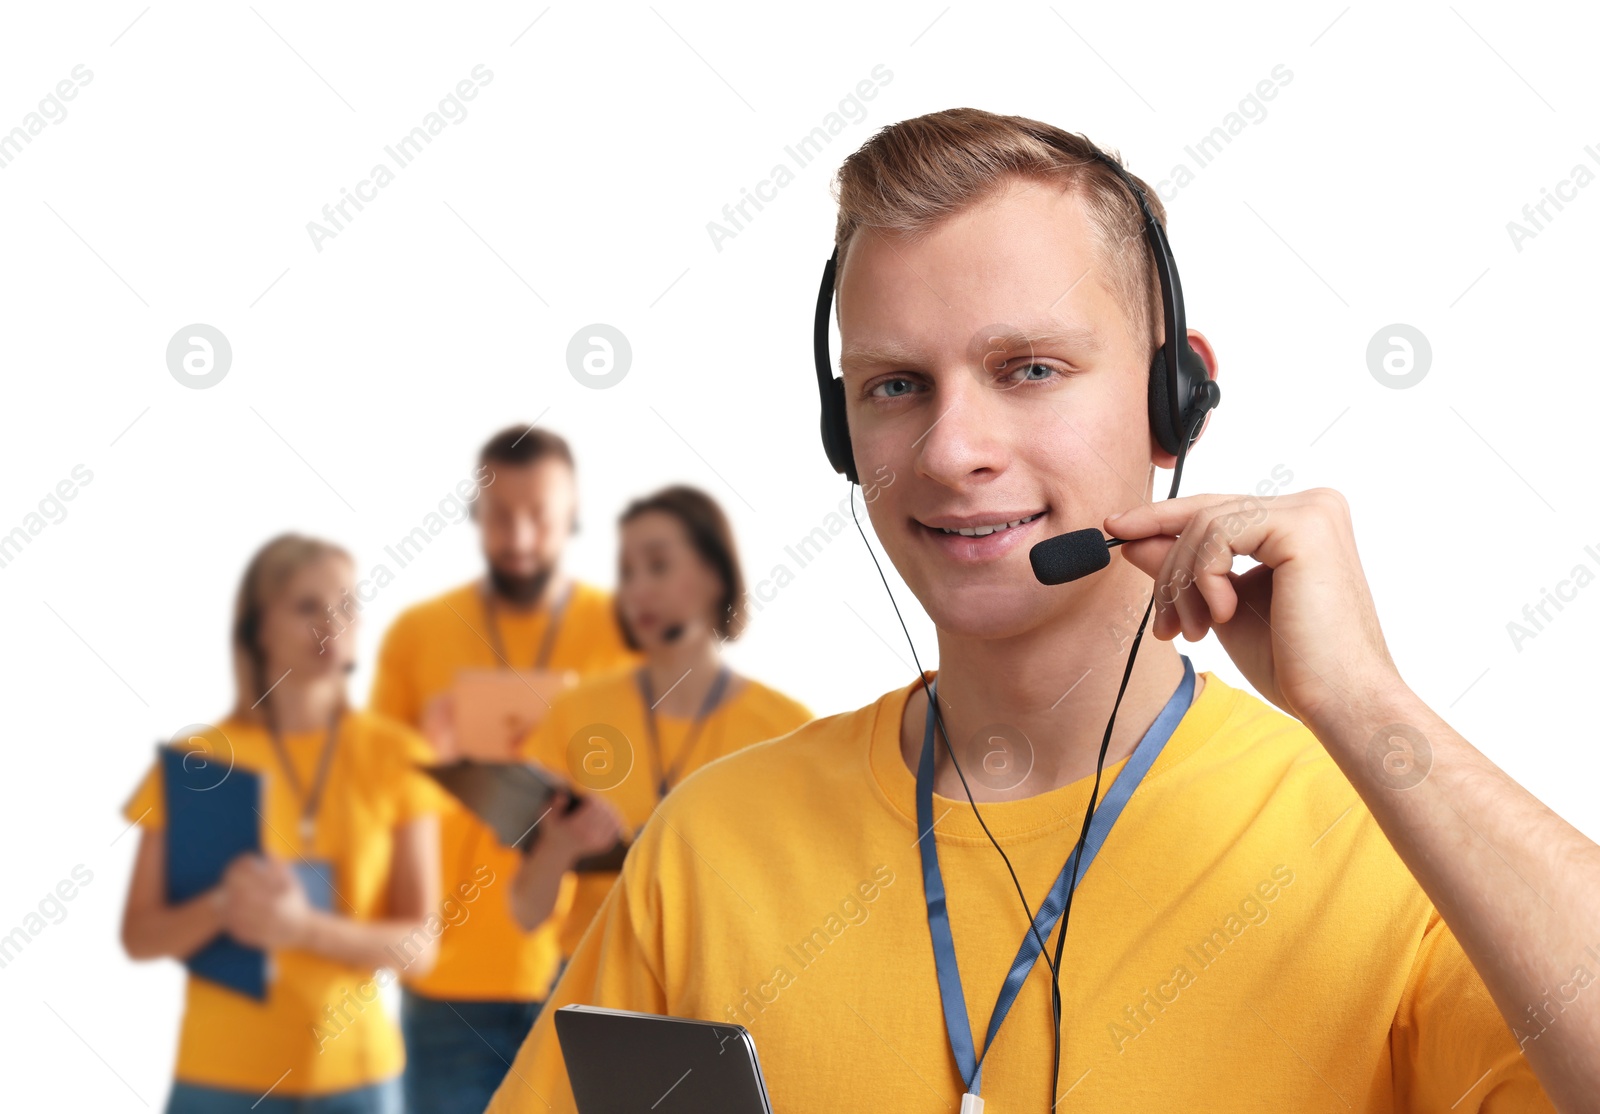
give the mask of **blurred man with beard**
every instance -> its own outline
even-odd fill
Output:
[[[571,670],[583,677],[634,661],[617,627],[611,593],[573,579],[561,570],[562,553],[577,524],[574,461],[566,440],[546,430],[518,425],[494,435],[479,453],[480,494],[473,507],[487,564],[484,576],[404,611],[385,636],[371,697],[372,709],[422,729],[442,761],[458,756],[452,690],[462,670]],[[402,1023],[406,1044],[405,1089],[409,1114],[481,1112],[529,1030],[560,968],[559,914],[529,932],[516,924],[502,891],[514,875],[520,853],[500,846],[491,831],[463,808],[454,807],[441,818],[442,895],[468,903],[469,916],[441,931],[437,962],[427,974],[402,973]]]

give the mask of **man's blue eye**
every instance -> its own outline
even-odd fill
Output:
[[[1046,378],[1056,374],[1056,370],[1051,366],[1040,363],[1031,363],[1022,366],[1012,373],[1012,377],[1021,380],[1028,380],[1035,381]],[[1036,371],[1042,374],[1033,375]]]
[[[897,397],[906,393],[910,393],[913,385],[908,379],[889,379],[878,386],[884,391],[886,397]]]

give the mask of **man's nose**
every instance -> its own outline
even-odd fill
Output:
[[[941,373],[935,384],[934,405],[927,428],[921,431],[913,445],[914,461],[919,471],[943,483],[954,484],[975,472],[1003,467],[1002,434],[1005,417],[1000,407],[1005,392],[989,385],[983,369],[962,365]]]

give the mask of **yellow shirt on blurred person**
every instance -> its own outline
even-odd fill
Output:
[[[752,678],[736,677],[691,738],[693,718],[655,714],[662,754],[653,756],[649,720],[634,668],[605,673],[570,689],[555,700],[543,723],[525,740],[523,756],[555,771],[572,783],[577,793],[605,796],[635,832],[648,821],[658,802],[657,771],[669,773],[672,785],[700,767],[752,744],[783,735],[813,718],[807,707]],[[561,921],[560,942],[563,955],[572,954],[618,875],[613,872],[577,873],[575,891]]]
[[[556,920],[527,933],[515,922],[503,895],[521,858],[518,851],[500,846],[488,827],[452,799],[441,819],[442,893],[449,894],[462,882],[477,881],[491,892],[492,899],[478,902],[466,919],[442,934],[437,961],[427,975],[405,981],[416,991],[440,999],[539,1000],[547,994],[561,960]],[[371,695],[372,708],[410,724],[419,724],[429,701],[450,691],[461,670],[533,667],[550,628],[551,608],[523,611],[488,604],[480,582],[475,581],[408,609],[396,620],[383,641]],[[610,593],[576,580],[548,650],[547,668],[574,670],[583,676],[634,661],[617,628]],[[506,661],[502,663],[495,648],[497,636]],[[497,632],[490,629],[491,610],[497,622]]]
[[[175,1075],[180,1082],[238,1090],[293,1095],[316,1095],[363,1086],[397,1076],[405,1063],[399,1031],[377,998],[384,977],[304,951],[290,949],[272,953],[267,998],[262,1002],[189,974]],[[229,717],[205,733],[206,751],[219,765],[219,779],[232,769],[262,773],[261,853],[297,862],[302,854],[331,862],[334,911],[358,919],[380,919],[385,913],[392,852],[391,832],[399,825],[443,808],[443,791],[414,767],[431,753],[425,740],[402,725],[368,712],[348,711],[342,717],[310,848],[300,847],[301,800],[284,778],[267,729]],[[153,831],[166,829],[163,773],[158,763],[150,770],[122,811],[126,819]],[[302,785],[310,784],[327,734],[320,730],[284,734],[283,743]],[[427,932],[449,934],[436,914],[427,921]],[[396,954],[395,968],[403,967],[406,956]]]

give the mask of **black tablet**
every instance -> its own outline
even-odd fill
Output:
[[[499,843],[528,852],[539,838],[538,822],[561,801],[563,792],[568,795],[564,811],[571,811],[582,799],[529,763],[488,761],[466,758],[447,764],[420,767],[493,830]],[[580,859],[573,867],[579,873],[619,871],[631,843],[620,839],[609,849]]]
[[[579,1114],[705,1114],[773,1114],[752,1040],[743,1026],[570,1004],[556,1011],[555,1026]]]
[[[497,762],[461,759],[444,765],[423,765],[421,769],[457,798],[494,832],[499,843],[507,847],[529,848],[537,837],[536,823],[561,800],[562,787],[532,765],[520,762]]]

